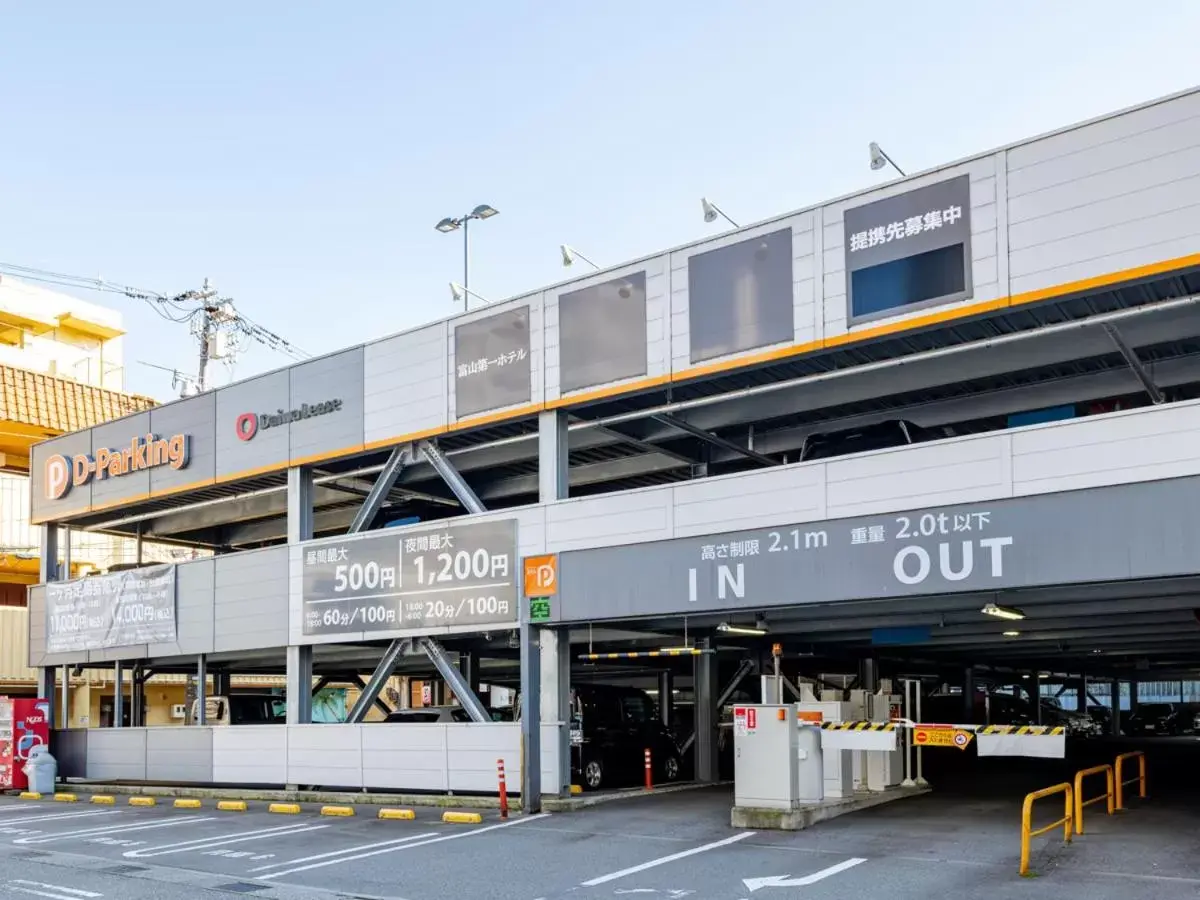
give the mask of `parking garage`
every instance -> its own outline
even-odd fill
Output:
[[[1194,553],[1200,341],[1200,240],[1182,228],[1153,178],[1163,172],[1139,134],[1190,146],[1200,95],[1187,94],[615,268],[48,442],[34,449],[34,520],[44,527],[43,584],[30,590],[30,658],[49,697],[58,672],[106,666],[128,683],[110,729],[59,729],[54,739],[67,776],[92,779],[491,793],[501,758],[536,810],[539,797],[641,782],[646,748],[653,782],[728,779],[734,705],[761,702],[768,687],[782,700],[906,694],[959,724],[1042,724],[1058,714],[1040,698],[1051,683],[1092,707],[1098,697],[1131,699],[1139,682],[1192,679],[1197,669]],[[208,558],[60,582],[76,530],[111,532],[202,549]],[[209,722],[209,698],[230,698],[233,674],[286,674],[282,721]],[[192,676],[198,713],[182,728],[142,728],[145,690],[164,673]],[[933,252],[953,289],[886,304],[874,286],[892,267]],[[957,211],[945,230],[856,259],[876,227],[932,204]],[[352,684],[357,696],[344,724],[311,725],[311,693],[328,684]],[[1157,242],[1108,200],[1120,185],[1159,214]],[[1114,130],[1127,137],[1123,169],[1103,169]],[[598,722],[617,756],[590,767]],[[444,721],[401,721],[412,707],[447,712]],[[1078,185],[1068,175],[1091,166],[1094,180]]]

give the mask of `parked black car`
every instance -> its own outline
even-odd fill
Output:
[[[651,749],[654,782],[677,781],[681,776],[680,752],[673,737],[661,721],[656,704],[646,692],[637,688],[581,684],[573,688],[571,738],[573,782],[588,790],[644,783],[644,750]]]
[[[1146,703],[1138,705],[1137,710],[1123,720],[1122,729],[1126,735],[1177,735],[1182,733],[1184,725],[1174,703]]]

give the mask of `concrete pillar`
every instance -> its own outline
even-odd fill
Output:
[[[196,696],[198,711],[195,721],[198,725],[203,726],[207,724],[206,708],[207,692],[207,670],[206,666],[207,660],[205,654],[199,654],[197,658],[196,687]]]
[[[664,727],[670,728],[673,716],[673,674],[669,669],[659,672],[659,695],[659,711],[661,720]]]
[[[522,808],[525,813],[535,813],[541,810],[542,784],[541,779],[541,654],[539,639],[542,630],[525,622],[520,625],[520,666],[521,718],[520,726],[522,753],[521,790]]]
[[[541,674],[540,712],[543,727],[551,725],[556,727],[557,776],[553,782],[542,785],[543,793],[556,793],[563,797],[569,794],[571,780],[570,735],[571,708],[570,699],[570,660],[569,631],[565,629],[542,628],[539,634]]]
[[[302,466],[289,468],[288,473],[287,498],[287,531],[289,543],[297,543],[311,539],[313,535],[313,476],[311,467]]]
[[[539,497],[541,502],[550,502],[567,498],[569,487],[568,420],[565,412],[558,410],[550,410],[539,413]]]
[[[312,694],[313,658],[311,645],[292,645],[287,647],[286,656],[286,723],[290,725],[312,723]]]
[[[695,758],[696,781],[703,783],[711,783],[719,780],[718,756],[718,725],[715,705],[718,692],[718,679],[717,658],[715,653],[704,653],[694,657],[694,680]],[[696,643],[703,649],[710,649],[710,640],[704,639]]]

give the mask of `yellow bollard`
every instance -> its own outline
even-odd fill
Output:
[[[1064,827],[1064,843],[1071,843],[1073,811],[1073,791],[1071,785],[1064,783],[1025,795],[1022,810],[1021,833],[1021,854],[1019,874],[1023,876],[1029,876],[1030,839],[1049,832],[1060,826]],[[1033,831],[1031,825],[1032,806],[1035,800],[1058,794],[1064,793],[1064,817],[1048,825]]]

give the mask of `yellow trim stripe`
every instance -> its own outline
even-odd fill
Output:
[[[540,412],[618,396],[625,396],[665,385],[792,358],[824,349],[830,349],[978,316],[984,314],[1184,269],[1200,265],[1200,253],[1197,253],[999,298],[954,306],[906,319],[851,331],[819,340],[788,345],[689,368],[675,373],[622,382],[618,385],[570,394],[559,398],[466,418],[457,422],[378,440],[358,443],[327,452],[289,460],[288,465],[315,464],[416,440],[460,432],[495,423],[513,420]],[[165,489],[89,507],[87,514],[246,479],[265,473],[280,471],[287,466],[282,462]],[[31,524],[44,524],[57,518],[31,517]]]

